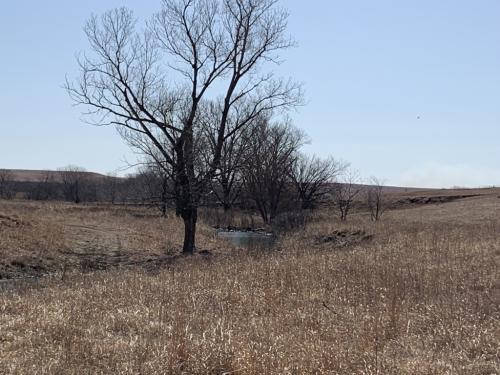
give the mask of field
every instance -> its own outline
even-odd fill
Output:
[[[217,238],[211,226],[202,222],[197,233],[200,255],[182,258],[178,253],[182,237],[180,222],[173,216],[163,219],[144,209],[113,206],[81,206],[58,203],[36,203],[21,201],[0,201],[0,276],[4,278],[49,275],[36,282],[4,282],[0,289],[0,373],[13,374],[324,374],[500,374],[500,190],[489,189],[472,191],[393,193],[402,203],[384,215],[382,222],[372,223],[365,212],[354,213],[345,224],[337,220],[332,210],[322,210],[302,229],[283,235],[273,250],[240,250]]]

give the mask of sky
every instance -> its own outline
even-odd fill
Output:
[[[289,32],[297,42],[297,47],[283,54],[284,62],[278,69],[283,76],[290,77],[304,84],[306,104],[290,114],[295,124],[307,132],[311,140],[305,151],[325,157],[330,155],[347,161],[365,177],[375,176],[391,185],[423,187],[471,187],[500,185],[500,1],[496,0],[309,0],[284,0],[280,3],[290,11]],[[121,5],[132,9],[140,20],[147,20],[160,6],[160,0],[93,0],[79,1],[57,0],[3,0],[0,10],[0,168],[31,169],[54,169],[70,164],[80,165],[90,171],[127,173],[126,166],[137,159],[112,128],[91,126],[81,121],[83,108],[74,106],[63,87],[65,77],[76,78],[78,74],[75,55],[89,50],[82,28],[89,16]]]

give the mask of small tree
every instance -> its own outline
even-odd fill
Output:
[[[153,162],[145,165],[143,169],[139,173],[139,179],[142,185],[144,194],[149,202],[160,211],[162,217],[166,217],[170,201],[173,202],[175,196],[172,181],[171,174],[168,174],[164,168],[159,167],[156,162]]]
[[[338,182],[335,183],[333,187],[333,199],[336,206],[339,211],[341,221],[346,221],[348,215],[352,208],[354,200],[362,190],[361,179],[358,172],[349,168],[347,168],[341,176]]]
[[[85,169],[72,165],[67,166],[58,170],[61,180],[63,187],[63,192],[65,200],[73,202],[77,204],[81,203],[84,192],[86,180],[87,178]]]
[[[380,219],[387,208],[387,201],[385,197],[384,190],[384,181],[379,179],[375,177],[371,177],[367,191],[366,195],[367,203],[370,213],[372,221],[378,221]]]
[[[101,191],[104,196],[104,200],[112,204],[116,203],[119,187],[119,178],[115,172],[109,172],[101,182]]]
[[[331,185],[339,174],[346,169],[346,164],[341,162],[336,162],[333,158],[321,159],[316,156],[311,157],[304,154],[300,154],[295,163],[291,171],[291,178],[296,188],[302,209],[313,209],[321,202],[331,189]]]

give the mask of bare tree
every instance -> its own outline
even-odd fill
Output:
[[[113,204],[116,202],[118,193],[119,178],[115,172],[109,172],[101,182],[101,192],[104,196],[104,200]]]
[[[131,11],[123,8],[107,12],[101,17],[92,17],[84,28],[94,55],[80,58],[81,80],[75,84],[67,83],[67,89],[75,102],[90,107],[88,115],[94,115],[93,122],[102,125],[115,125],[131,146],[141,149],[144,143],[152,144],[175,172],[177,211],[183,219],[185,229],[183,251],[188,254],[194,252],[198,206],[202,195],[213,179],[220,164],[223,146],[227,140],[239,130],[250,125],[256,117],[279,108],[284,110],[301,103],[301,89],[295,83],[275,78],[272,73],[261,74],[262,68],[279,61],[280,52],[294,44],[286,35],[288,13],[276,5],[278,0],[164,0],[162,10],[154,16],[143,32],[135,32],[136,23]],[[200,123],[203,119],[203,108],[210,105],[217,109],[219,122],[212,133],[202,137],[211,143],[213,152],[209,159],[203,160],[204,168],[197,168],[196,152]],[[228,124],[230,117],[238,118],[236,123]],[[171,77],[178,77],[177,83],[170,83]],[[167,78],[165,67],[169,68],[171,75]]]
[[[341,221],[346,221],[347,217],[353,206],[354,200],[362,190],[361,179],[358,172],[348,167],[341,176],[338,182],[335,183],[333,187],[333,199],[336,206],[339,211]]]
[[[4,169],[0,169],[0,198],[9,199],[13,196],[12,186],[13,180],[13,174],[10,170]]]
[[[253,134],[247,145],[243,175],[246,192],[254,202],[264,222],[269,225],[275,219],[283,205],[285,192],[291,187],[289,176],[296,160],[299,148],[305,143],[305,134],[289,124],[280,124],[270,125],[266,119],[261,120],[257,130]]]
[[[384,188],[385,182],[375,177],[371,177],[367,189],[367,202],[371,217],[372,221],[378,221],[382,216],[388,207],[386,197],[384,193]]]
[[[63,186],[63,190],[64,198],[68,201],[73,202],[77,204],[81,203],[87,177],[85,169],[73,165],[69,165],[58,170],[61,180]]]
[[[58,197],[58,192],[60,189],[59,183],[57,182],[53,171],[44,171],[41,177],[34,185],[30,190],[28,195],[29,199],[38,200],[49,200],[54,199]]]
[[[246,131],[239,131],[232,135],[224,144],[222,150],[220,163],[211,186],[213,192],[217,200],[222,206],[225,212],[230,210],[240,197],[243,185],[243,180],[242,171],[245,160],[247,144],[251,138],[253,128]]]
[[[302,153],[297,159],[291,171],[291,179],[295,185],[302,209],[312,209],[316,207],[328,193],[331,189],[331,185],[335,180],[338,175],[346,169],[347,165],[342,162],[338,162],[332,158],[321,159],[316,156],[308,156]]]
[[[173,182],[172,183],[171,174],[167,173],[166,170],[153,161],[153,162],[144,165],[142,169],[140,170],[139,175],[143,192],[146,198],[150,204],[158,209],[163,217],[166,217],[168,208],[175,198]]]
[[[123,182],[120,187],[120,199],[121,203],[126,204],[140,204],[145,205],[149,203],[148,193],[144,191],[145,182],[144,181],[144,174],[140,171],[137,173],[128,174],[125,178]]]

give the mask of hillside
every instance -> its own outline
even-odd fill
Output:
[[[13,181],[18,182],[37,182],[44,181],[49,174],[56,182],[61,180],[61,171],[39,170],[10,169],[3,169],[10,172],[13,177]],[[81,172],[92,179],[102,179],[107,177],[102,174],[93,172]]]

